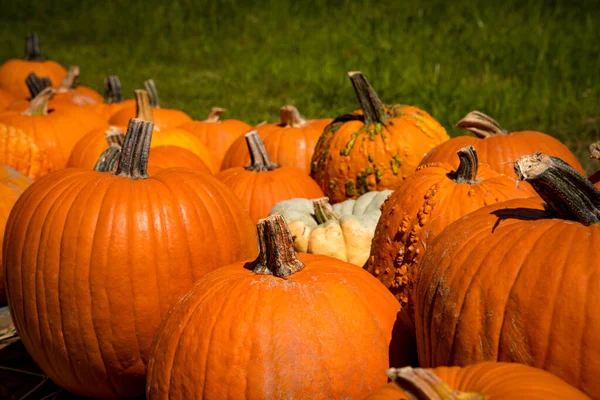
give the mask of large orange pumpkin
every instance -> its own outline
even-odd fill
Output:
[[[251,158],[251,165],[247,167],[235,167],[220,172],[215,176],[225,183],[242,201],[249,211],[251,217],[255,222],[262,218],[266,217],[274,206],[281,201],[296,198],[306,198],[310,199],[322,197],[323,193],[317,184],[306,174],[297,168],[281,166],[272,162],[263,142],[255,130],[244,135],[247,142],[247,148]]]
[[[26,37],[25,59],[10,59],[0,66],[0,88],[10,92],[19,98],[24,99],[29,98],[29,90],[25,82],[28,75],[33,72],[42,77],[48,77],[57,88],[67,73],[66,69],[55,61],[44,61],[40,48],[39,37],[35,34],[31,34]]]
[[[333,119],[304,120],[294,106],[288,105],[280,108],[280,122],[260,125],[256,128],[274,162],[284,166],[293,167],[303,170],[306,174],[310,173],[311,158],[316,144],[325,126],[330,123]],[[231,146],[227,152],[221,166],[222,170],[235,167],[242,167],[248,165],[250,158],[247,152],[244,138],[240,136]]]
[[[149,97],[150,104],[154,118],[155,127],[159,130],[172,128],[176,128],[185,123],[192,121],[192,118],[180,110],[161,108],[158,95],[155,84],[153,80],[147,80],[144,84]],[[113,125],[123,126],[127,125],[128,121],[138,115],[137,106],[129,104],[125,106],[120,110],[111,116],[109,122]]]
[[[5,164],[34,180],[46,174],[52,170],[52,166],[45,151],[38,146],[34,139],[18,128],[0,123],[0,164]]]
[[[399,305],[382,285],[365,271],[351,264],[327,256],[308,254],[294,254],[292,236],[282,216],[276,214],[258,222],[260,254],[255,261],[236,263],[217,269],[200,280],[171,310],[163,321],[153,343],[147,377],[147,396],[148,400],[214,399],[359,399],[386,382],[385,371],[391,360],[402,365],[411,365],[413,352],[409,338],[405,340],[406,329],[398,315]]]
[[[236,140],[236,139],[252,129],[251,126],[241,121],[233,119],[220,120],[221,114],[226,111],[224,108],[213,107],[207,119],[203,121],[192,121],[182,124],[180,128],[190,131],[199,137],[208,148],[212,150],[220,166],[228,149]]]
[[[559,158],[538,154],[517,158],[515,168],[520,178],[528,181],[542,198],[516,199],[485,207],[460,219],[447,227],[430,245],[421,264],[415,292],[416,330],[421,366],[465,365],[488,360],[517,362],[548,370],[594,398],[600,398],[600,320],[597,315],[600,304],[600,281],[598,251],[600,247],[600,191],[582,175]]]
[[[10,212],[13,206],[19,197],[23,192],[33,181],[29,178],[7,165],[0,164],[0,247],[3,241],[5,226]],[[2,255],[0,251],[0,305],[6,304],[6,296],[4,288],[4,270],[2,264]]]
[[[361,106],[361,111],[339,117],[325,129],[316,146],[312,160],[311,175],[334,204],[350,198],[356,198],[369,191],[380,191],[386,189],[394,189],[405,179],[414,172],[421,159],[431,148],[448,139],[445,129],[432,117],[424,111],[412,106],[395,105],[384,106],[367,80],[360,72],[350,72],[349,75]]]
[[[575,155],[563,144],[555,138],[542,132],[530,131],[507,132],[492,118],[478,111],[473,111],[466,115],[462,120],[457,123],[457,127],[468,130],[476,136],[459,136],[451,139],[433,148],[421,161],[421,165],[433,162],[446,162],[456,167],[457,161],[454,156],[457,150],[471,144],[477,151],[481,161],[488,164],[495,170],[506,175],[516,178],[513,167],[513,163],[518,157],[536,152],[541,152],[563,159],[579,172],[586,173]]]
[[[7,111],[0,113],[0,122],[20,128],[33,138],[40,147],[46,151],[54,168],[58,169],[65,167],[71,152],[78,140],[82,138],[87,132],[97,128],[108,128],[107,122],[92,112],[83,107],[71,106],[54,110],[48,113],[48,103],[54,92],[52,88],[48,87],[38,94],[36,98],[32,100],[27,110],[22,112],[14,111]]]
[[[404,181],[387,199],[382,208],[382,214],[378,222],[372,242],[371,253],[365,267],[387,287],[408,311],[409,316],[413,317],[412,300],[411,293],[419,265],[428,246],[448,225],[465,215],[487,205],[515,198],[523,198],[535,196],[535,192],[529,188],[517,188],[515,180],[508,176],[495,172],[486,164],[478,163],[477,153],[471,145],[458,151],[459,166],[455,170],[450,164],[440,163],[427,164],[421,167]]]
[[[392,382],[368,395],[364,400],[483,400],[513,400],[517,399],[538,400],[589,400],[588,396],[569,385],[559,378],[545,371],[521,364],[511,363],[484,362],[463,367],[440,367],[432,369],[424,369],[408,367],[389,369],[388,376]]]
[[[150,345],[163,316],[182,294],[189,290],[197,280],[216,267],[255,256],[257,252],[255,228],[242,204],[225,185],[211,175],[186,169],[166,169],[148,177],[146,167],[153,125],[135,118],[130,123],[117,170],[112,174],[73,168],[56,171],[35,182],[16,203],[7,223],[3,253],[9,306],[15,326],[27,351],[47,375],[60,386],[83,396],[106,398],[124,398],[143,394]]]

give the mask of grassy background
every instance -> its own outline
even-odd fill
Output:
[[[227,107],[229,116],[253,122],[277,120],[280,105],[295,104],[306,118],[333,117],[358,107],[346,71],[361,70],[374,85],[384,102],[413,104],[429,111],[454,135],[462,133],[453,126],[466,113],[476,108],[494,117],[508,130],[532,129],[547,132],[566,142],[580,157],[590,171],[600,166],[587,158],[587,144],[600,138],[600,2],[596,0],[563,1],[555,0],[493,2],[486,0],[452,1],[442,0],[362,1],[310,0],[173,0],[166,2],[155,0],[65,0],[57,2],[18,0],[3,4],[0,19],[0,61],[22,56],[26,32],[40,33],[44,55],[66,65],[78,64],[82,71],[82,83],[100,90],[103,76],[118,73],[128,96],[148,78],[156,80],[163,107],[178,107],[202,120],[212,105]]]

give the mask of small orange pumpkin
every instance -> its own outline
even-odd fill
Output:
[[[15,169],[33,180],[45,175],[53,169],[46,152],[39,147],[34,139],[18,128],[0,123],[0,164],[5,164]]]

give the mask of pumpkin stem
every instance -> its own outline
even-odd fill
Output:
[[[383,124],[388,118],[383,105],[376,92],[361,72],[355,71],[347,73],[349,76],[364,114],[365,125],[368,125],[378,123]]]
[[[315,218],[318,224],[322,224],[330,220],[339,220],[339,216],[334,212],[328,197],[321,197],[323,198],[314,199],[312,200]]]
[[[600,141],[593,143],[589,146],[590,155],[589,156],[594,159],[600,160]]]
[[[458,184],[474,184],[477,182],[478,162],[478,156],[474,146],[467,146],[457,151],[460,162],[458,168],[448,174],[448,177]]]
[[[121,155],[122,151],[121,147],[110,145],[107,149],[103,151],[93,169],[98,172],[110,172],[114,170],[118,162]]]
[[[538,152],[532,155],[522,156],[515,161],[514,166],[519,182],[523,180],[528,182],[545,202],[548,210],[554,213],[560,218],[578,221],[585,225],[600,223],[600,192],[589,180],[558,157],[550,156]]]
[[[30,61],[43,61],[44,59],[41,53],[40,40],[38,34],[32,33],[34,34],[28,34],[26,37],[25,51],[25,55],[24,59]]]
[[[67,75],[65,77],[62,81],[57,91],[60,92],[66,92],[74,89],[77,87],[80,74],[80,70],[78,66],[71,66],[68,71]]]
[[[485,400],[488,396],[480,393],[472,392],[463,392],[455,390],[431,371],[421,368],[404,367],[402,368],[391,368],[387,370],[387,374],[390,380],[397,384],[408,396],[412,400]]]
[[[220,122],[220,117],[223,113],[227,111],[226,109],[218,107],[213,107],[210,112],[205,122],[217,123]]]
[[[41,91],[47,87],[51,87],[52,83],[49,77],[40,78],[35,72],[31,72],[26,78],[26,84],[29,90],[32,99],[36,97]]]
[[[46,87],[34,98],[30,102],[28,108],[22,112],[22,115],[27,116],[40,116],[48,114],[48,103],[50,99],[54,96],[55,92],[52,87]]]
[[[278,164],[272,162],[263,142],[257,131],[252,131],[244,135],[251,159],[251,165],[245,168],[247,171],[270,171],[280,167]]]
[[[284,127],[300,128],[306,126],[306,122],[301,116],[299,112],[295,106],[291,105],[287,105],[280,108],[280,122],[279,126]]]
[[[108,130],[105,133],[105,137],[107,142],[109,146],[118,147],[123,147],[124,142],[125,138],[125,134],[121,128],[114,126],[110,126]]]
[[[154,123],[154,118],[151,104],[148,92],[144,90],[135,90],[136,110],[136,118],[150,122]]]
[[[124,101],[121,83],[119,77],[115,75],[112,75],[104,78],[104,100],[105,104],[119,103]]]
[[[483,113],[478,111],[471,111],[455,125],[459,128],[467,130],[473,133],[480,138],[486,138],[498,135],[506,135],[509,133],[501,127],[497,121]]]
[[[160,106],[158,94],[155,83],[152,79],[149,79],[144,82],[144,86],[146,90],[148,93],[150,101],[150,104],[152,108],[160,108]]]
[[[284,278],[301,270],[305,267],[304,263],[298,259],[294,250],[294,240],[287,224],[282,214],[279,213],[259,220],[257,226],[258,239],[260,252],[256,260],[247,264],[246,268],[252,269],[254,273],[258,274],[273,275],[282,278]]]
[[[147,167],[153,128],[154,128],[154,123],[134,118],[129,121],[126,135],[118,162],[117,170],[113,175],[118,176],[127,177],[131,179],[144,179],[148,177],[147,172]]]

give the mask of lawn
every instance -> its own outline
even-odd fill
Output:
[[[455,136],[461,133],[453,124],[473,108],[493,116],[508,130],[532,129],[547,132],[567,142],[591,172],[600,165],[587,159],[587,144],[600,138],[600,9],[598,1],[538,1],[506,0],[502,2],[479,1],[408,0],[383,2],[316,0],[209,1],[175,0],[167,2],[148,0],[90,1],[86,0],[50,2],[21,0],[5,3],[0,18],[0,61],[22,55],[26,32],[40,33],[43,54],[66,65],[78,64],[82,70],[82,83],[100,90],[103,76],[118,73],[128,96],[148,78],[156,80],[163,106],[179,108],[202,120],[212,105],[228,108],[228,116],[253,123],[276,120],[280,105],[295,104],[306,118],[331,117],[358,107],[346,71],[361,70],[376,88],[384,101],[417,105],[430,112]]]

